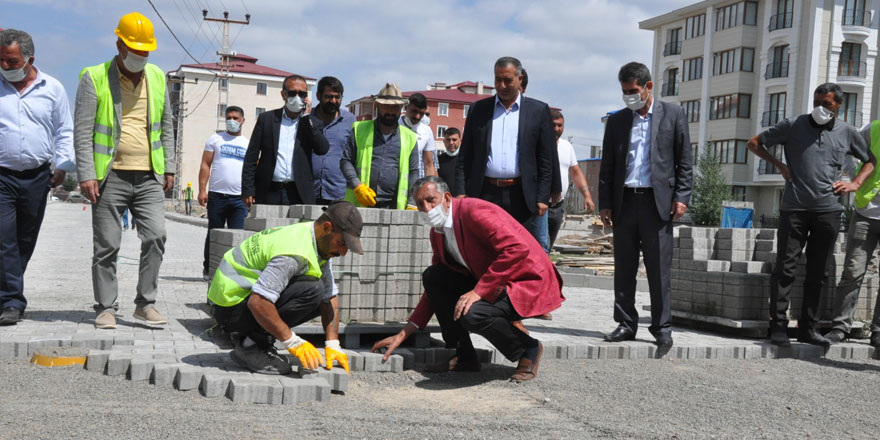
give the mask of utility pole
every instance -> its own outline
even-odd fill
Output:
[[[208,9],[203,9],[203,21],[223,23],[223,37],[221,50],[216,53],[220,56],[220,72],[219,76],[220,84],[225,84],[225,99],[223,95],[224,89],[218,86],[218,105],[223,102],[224,106],[228,106],[229,100],[229,90],[230,86],[229,81],[230,76],[229,73],[231,65],[229,60],[231,56],[235,55],[235,52],[231,50],[230,35],[229,29],[231,24],[235,24],[248,25],[250,20],[250,14],[245,14],[245,21],[237,20],[230,20],[228,11],[224,11],[222,19],[207,17]],[[222,130],[221,121],[219,117],[217,119],[217,131]]]
[[[198,77],[193,81],[186,81],[185,76],[168,75],[168,84],[179,84],[179,88],[176,92],[176,100],[173,105],[175,129],[176,128],[174,149],[175,157],[175,180],[172,191],[173,191],[172,200],[175,200],[174,207],[176,212],[179,202],[181,187],[181,172],[183,145],[183,134],[184,120],[186,116],[186,103],[183,99],[184,95],[184,84],[198,84]],[[173,98],[175,93],[173,90],[169,96]]]

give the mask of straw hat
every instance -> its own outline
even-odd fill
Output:
[[[374,98],[374,101],[379,104],[405,105],[406,101],[402,95],[400,88],[394,83],[387,83]]]

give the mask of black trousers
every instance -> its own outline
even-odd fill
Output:
[[[447,348],[455,348],[460,360],[470,360],[476,356],[469,333],[472,332],[483,336],[509,360],[516,361],[522,357],[526,349],[537,346],[538,342],[512,325],[511,322],[523,319],[515,310],[506,294],[502,295],[495,303],[480,301],[473,303],[468,312],[457,320],[454,320],[455,305],[461,296],[474,288],[476,281],[473,277],[456,272],[444,265],[437,264],[429,267],[423,272],[423,284],[429,300],[440,325],[442,335]]]
[[[34,251],[46,207],[51,172],[48,164],[33,170],[17,171],[0,168],[0,308],[11,307],[24,311],[27,304],[23,291],[24,274],[29,261]]]
[[[803,298],[798,328],[809,328],[815,326],[818,316],[818,309],[821,291],[827,280],[827,261],[832,254],[837,237],[841,220],[841,211],[824,212],[784,211],[780,216],[777,237],[777,258],[776,267],[771,279],[770,316],[770,328],[787,328],[788,324],[787,311],[798,260],[806,245],[806,274],[803,290]]]
[[[615,212],[613,216],[613,226],[614,262],[615,270],[614,279],[615,301],[614,320],[620,324],[636,332],[638,328],[638,313],[635,306],[636,277],[639,264],[639,252],[641,251],[647,273],[650,294],[652,323],[648,330],[654,335],[671,332],[671,307],[670,298],[673,239],[672,221],[662,221],[659,215],[652,190],[648,189],[640,195],[625,189],[621,212]]]
[[[564,221],[565,213],[564,201],[560,201],[557,205],[551,206],[548,210],[548,223],[549,245],[549,249],[552,249],[562,225]]]
[[[319,316],[324,292],[324,287],[321,281],[311,277],[300,277],[291,281],[275,303],[277,309],[282,321],[291,328]],[[248,298],[233,307],[223,307],[212,303],[211,312],[212,316],[223,329],[231,335],[237,333],[239,342],[246,337],[250,337],[259,347],[266,349],[273,346],[276,339],[258,324],[247,304]]]
[[[480,198],[495,204],[499,206],[511,215],[515,220],[521,224],[527,221],[533,215],[526,203],[521,182],[507,187],[501,187],[491,184],[486,180],[484,180]]]
[[[272,205],[286,205],[303,204],[296,185],[294,181],[282,183],[273,181],[265,195],[265,204]]]

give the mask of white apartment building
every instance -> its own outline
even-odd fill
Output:
[[[732,199],[754,202],[756,226],[761,226],[761,216],[777,216],[784,181],[776,169],[746,150],[747,140],[782,119],[808,113],[812,108],[812,93],[819,84],[830,82],[838,83],[846,93],[838,118],[859,127],[877,118],[880,100],[873,100],[880,84],[875,73],[878,43],[878,13],[880,0],[767,0],[749,1],[707,0],[640,22],[640,28],[654,31],[653,60],[651,67],[655,96],[682,105],[688,113],[691,141],[695,154],[701,154],[707,144],[719,155],[732,186]],[[778,157],[782,157],[782,146],[767,146]]]
[[[243,54],[236,54],[229,57],[229,64],[221,76],[221,63],[185,64],[167,74],[169,93],[175,117],[175,140],[182,131],[180,162],[180,172],[177,179],[180,189],[185,188],[187,183],[192,182],[195,194],[198,189],[198,174],[205,143],[214,132],[225,131],[225,110],[227,106],[238,106],[244,110],[245,123],[242,128],[242,134],[250,138],[259,113],[283,107],[284,102],[281,96],[282,82],[289,72],[257,64],[257,59]],[[310,94],[314,88],[316,79],[307,77],[306,81]]]

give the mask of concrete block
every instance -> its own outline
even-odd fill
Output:
[[[179,363],[156,363],[154,366],[150,379],[151,384],[159,386],[171,386],[174,384],[178,369],[190,365]]]
[[[109,350],[90,350],[87,356],[86,366],[86,370],[102,372],[103,373],[107,365],[108,360],[111,353]]]
[[[272,228],[290,225],[290,224],[298,222],[296,219],[280,218],[245,218],[244,225],[245,230],[257,232]]]
[[[338,392],[343,393],[347,392],[348,384],[349,386],[350,375],[346,373],[344,369],[338,367],[328,370],[321,368],[317,369],[317,376],[323,380],[328,384],[333,392]],[[399,349],[394,352],[398,353]]]
[[[290,206],[278,205],[255,204],[250,207],[248,219],[255,218],[255,219],[280,218],[287,218],[289,211],[293,211]],[[298,207],[301,213],[301,205],[300,204]]]
[[[122,354],[114,352],[111,352],[107,360],[106,375],[110,376],[125,375],[130,367],[132,355],[128,354]]]
[[[314,401],[325,402],[330,400],[331,387],[323,378],[312,376],[308,376],[303,378],[282,377],[278,380],[282,388],[282,403],[286,405]]]
[[[280,404],[283,402],[283,394],[284,388],[278,378],[266,378],[260,377],[244,378],[234,377],[230,380],[227,395],[234,403],[247,403]]]
[[[373,353],[365,352],[361,354],[364,359],[364,371],[369,372],[399,372],[403,371],[403,357],[395,354],[386,361],[382,360],[383,355],[379,353]]]
[[[62,347],[61,341],[56,337],[46,337],[40,336],[38,337],[33,337],[29,338],[27,346],[27,355],[28,357],[32,356],[35,352],[47,349]],[[68,347],[70,341],[68,339]]]
[[[179,390],[184,391],[192,390],[198,388],[201,382],[201,379],[204,373],[202,367],[191,365],[183,365],[178,368],[174,381],[174,387]]]
[[[696,260],[692,263],[695,271],[718,272],[728,272],[730,269],[730,261],[710,260]]]
[[[127,379],[134,381],[142,381],[149,380],[152,374],[152,371],[156,362],[151,356],[134,356],[131,361],[129,370],[127,374]]]
[[[224,373],[207,373],[202,376],[199,386],[199,391],[202,396],[212,398],[226,396],[231,379],[235,376],[234,374]]]
[[[127,346],[134,345],[134,338],[132,335],[118,334],[114,337],[113,342],[114,346]]]

